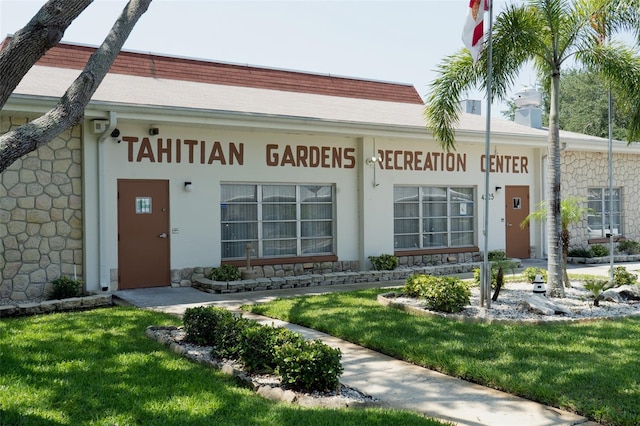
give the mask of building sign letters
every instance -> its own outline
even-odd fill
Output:
[[[236,165],[244,165],[245,147],[244,143],[230,143],[200,141],[192,139],[184,139],[158,138],[153,141],[147,137],[124,136],[122,140],[127,144],[127,154],[128,162],[173,163]],[[356,167],[357,160],[356,149],[349,147],[277,144],[266,144],[265,149],[265,165],[269,167],[330,168],[352,169]],[[382,170],[424,171],[443,172],[466,172],[469,164],[467,153],[410,151],[406,150],[377,150],[381,161],[376,162],[375,166]],[[489,157],[489,172],[496,173],[528,174],[528,156],[502,155],[495,154]],[[477,164],[478,170],[485,172],[485,155],[481,155]]]

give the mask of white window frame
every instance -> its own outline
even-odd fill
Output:
[[[622,187],[613,187],[614,197],[613,226],[609,225],[609,187],[587,187],[587,201],[589,209],[587,216],[587,231],[589,239],[608,238],[608,234],[611,233],[615,236],[623,235],[624,225],[622,211],[623,194]],[[597,199],[590,197],[595,192],[601,193]]]
[[[335,184],[291,184],[269,183],[221,183],[221,198],[224,186],[242,186],[255,188],[255,201],[245,201],[221,200],[221,256],[223,260],[236,260],[246,258],[246,252],[239,249],[233,249],[233,244],[251,244],[251,258],[278,258],[334,255],[336,251],[335,245],[336,213],[336,197]],[[268,201],[263,199],[263,190],[267,187],[279,187],[277,186],[295,188],[295,201]],[[237,204],[255,206],[256,219],[238,220],[225,220],[225,209]],[[295,205],[295,217],[285,218],[265,218],[265,206],[273,205],[288,204]],[[331,188],[330,201],[302,201],[301,190],[305,187]],[[302,218],[304,206],[313,204],[324,205],[331,205],[330,218]],[[225,238],[225,227],[244,224],[248,227],[255,227],[255,238],[245,236],[238,238]],[[270,238],[265,235],[268,228],[273,227],[277,228],[278,224],[295,224],[295,236]],[[330,235],[307,235],[303,236],[305,225],[317,223],[326,225],[330,221]],[[295,245],[295,252],[274,254],[273,252],[269,253],[268,245],[272,242],[277,246],[277,241],[292,241]],[[331,250],[323,251],[307,251],[305,242],[310,242],[314,240],[324,240]],[[230,251],[235,255],[229,256]],[[226,247],[230,248],[229,252]]]
[[[396,185],[394,189],[394,249],[400,251],[443,249],[474,247],[477,243],[477,210],[476,206],[477,190],[475,186],[455,185],[448,186],[436,185]],[[446,193],[446,214],[428,216],[424,210],[425,200],[423,189],[440,189]],[[403,202],[396,200],[396,188],[418,189],[417,200]],[[418,216],[398,216],[396,207],[402,204],[417,204]],[[463,231],[453,230],[452,222],[458,218],[469,218],[472,224],[472,229]],[[455,189],[470,190],[471,200],[465,203],[453,200],[451,195]],[[418,222],[418,230],[411,232],[398,232],[399,224],[405,220]],[[425,222],[429,219],[442,222],[446,220],[446,229],[425,229]],[[472,232],[472,239],[471,243],[454,244],[456,234],[468,234]],[[416,244],[410,247],[400,245],[399,239],[412,236],[416,239]],[[439,238],[444,242],[440,244],[433,244],[433,237]],[[425,242],[430,238],[430,243]]]

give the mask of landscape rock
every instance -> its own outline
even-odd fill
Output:
[[[619,287],[609,289],[603,292],[602,293],[600,298],[604,300],[622,303],[630,301],[636,301],[640,300],[640,285],[624,285]]]
[[[538,314],[551,316],[554,315],[572,315],[571,311],[566,308],[559,305],[544,297],[537,295],[532,295],[523,300],[518,303],[518,309],[531,311]]]

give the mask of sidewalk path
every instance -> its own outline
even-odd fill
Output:
[[[383,406],[413,411],[461,425],[477,426],[481,425],[508,426],[597,425],[581,416],[448,376],[398,360],[314,330],[265,317],[244,313],[244,316],[269,324],[286,327],[302,334],[307,338],[320,339],[331,346],[341,348],[344,371],[341,382],[380,399]],[[187,308],[204,305],[214,305],[237,311],[241,305],[264,302],[277,298],[370,288],[401,286],[402,281],[380,282],[228,294],[209,294],[190,288],[174,288],[166,287],[116,291],[115,296],[137,307],[178,315],[182,315]],[[602,270],[587,266],[571,273],[589,273],[608,274],[608,265]],[[640,264],[626,267],[630,272],[640,268]]]

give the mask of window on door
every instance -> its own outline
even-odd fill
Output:
[[[588,216],[588,238],[607,238],[608,234],[619,235],[623,235],[623,227],[621,210],[622,204],[622,192],[621,188],[613,188],[611,198],[609,188],[588,188],[588,205],[589,209]],[[610,201],[613,201],[613,207],[610,211]]]
[[[474,246],[476,239],[476,226],[475,191],[473,187],[397,186],[394,189],[394,244],[396,250],[407,250]]]
[[[246,258],[247,243],[251,245],[253,257],[263,258],[334,254],[334,229],[335,193],[333,185],[222,184],[221,189],[221,237],[222,259],[230,259]]]

